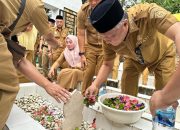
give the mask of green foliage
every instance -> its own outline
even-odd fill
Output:
[[[94,105],[97,100],[97,95],[96,97],[92,97],[86,98],[88,97],[84,98],[84,99],[83,103],[88,107]]]
[[[141,2],[155,3],[163,7],[169,11],[174,14],[176,13],[180,13],[180,0],[141,0]]]
[[[53,122],[54,118],[53,116],[48,116],[47,119],[48,122]]]
[[[128,8],[134,5],[134,4],[147,2],[150,3],[155,3],[163,7],[169,11],[174,14],[179,13],[180,13],[180,0],[119,0],[124,9]]]

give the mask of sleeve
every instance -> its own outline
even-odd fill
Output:
[[[103,51],[104,61],[108,61],[113,60],[116,56],[116,52],[112,49],[111,45],[107,44],[108,43],[103,43]]]
[[[64,52],[62,52],[58,59],[55,61],[59,64],[57,65],[61,65],[66,61],[64,56]]]
[[[85,29],[85,21],[86,17],[85,12],[81,9],[80,9],[77,15],[77,28],[80,29]]]
[[[168,11],[161,7],[156,4],[151,4],[151,5],[148,11],[149,17],[150,22],[153,27],[158,29],[159,32],[163,34],[167,31],[169,27],[173,25],[173,24],[177,22],[176,18]]]
[[[40,4],[35,8],[34,9],[31,14],[30,19],[31,21],[35,26],[41,35],[47,34],[51,32],[51,30],[48,23],[48,18],[45,11],[44,7],[42,3],[38,3]]]

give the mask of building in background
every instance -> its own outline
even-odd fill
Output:
[[[46,10],[48,16],[51,18],[56,19],[54,18],[58,15],[62,15],[63,16],[65,21],[65,25],[69,30],[70,34],[72,34],[76,35],[76,18],[77,13],[81,6],[82,2],[82,0],[57,0],[59,1],[55,0],[43,0]]]

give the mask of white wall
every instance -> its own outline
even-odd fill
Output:
[[[52,18],[55,18],[58,13],[59,13],[58,10],[58,9],[62,9],[63,11],[64,7],[65,7],[72,10],[76,12],[80,9],[82,2],[82,0],[44,0],[45,6],[47,8],[52,10]]]

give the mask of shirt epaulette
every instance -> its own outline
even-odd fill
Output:
[[[144,3],[146,4],[138,4],[134,6],[133,7],[128,9],[127,12],[128,14],[132,16],[132,17],[135,21],[141,18],[146,17],[147,17],[148,14],[147,11],[145,11],[143,11],[147,9],[148,10],[148,9],[150,6],[150,4],[148,3]],[[139,9],[136,9],[137,8]]]

